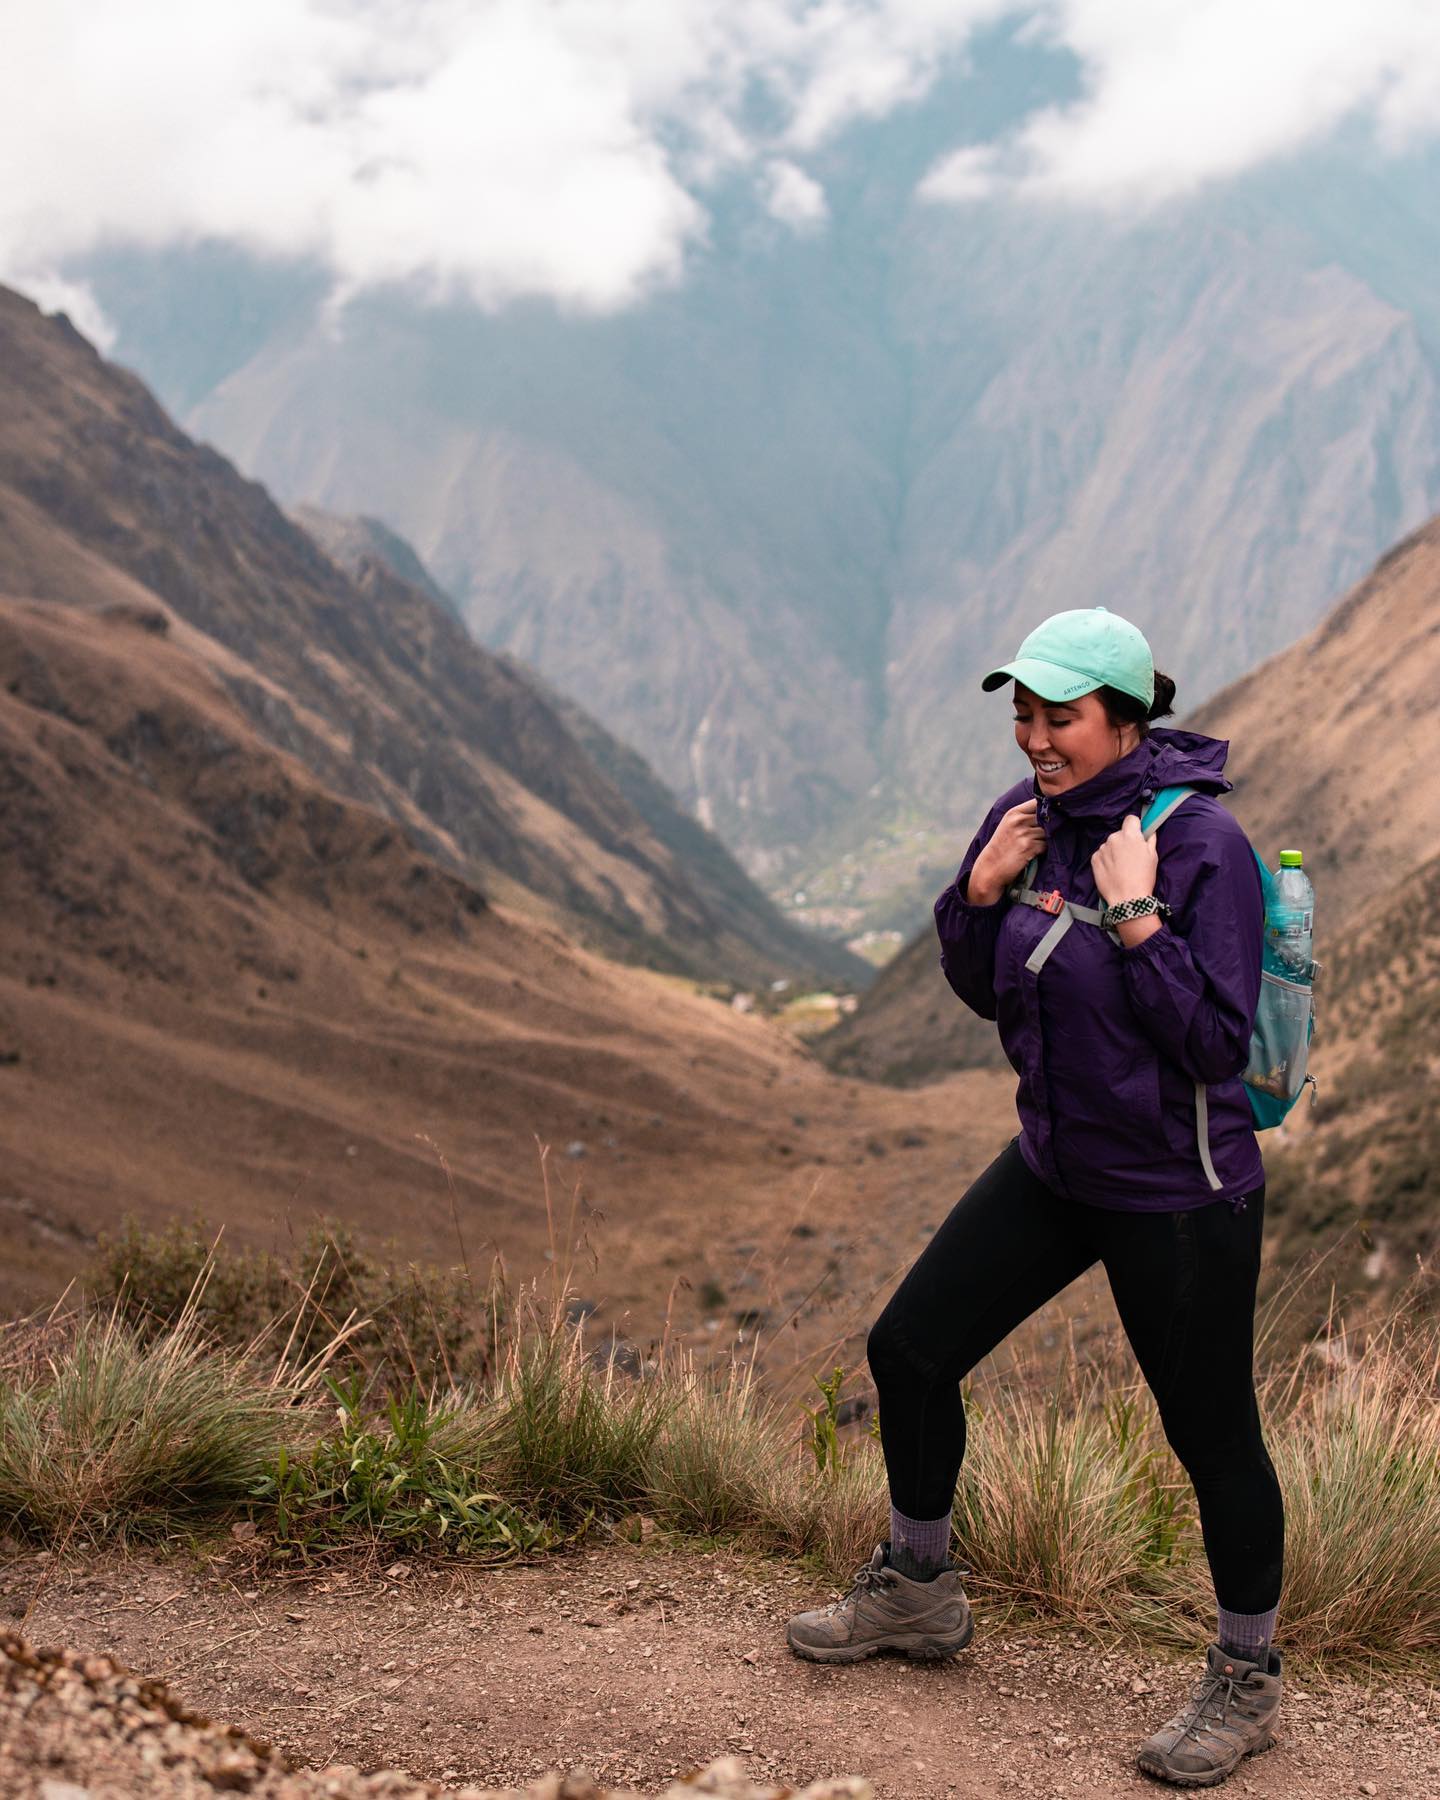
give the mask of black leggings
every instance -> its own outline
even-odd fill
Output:
[[[1240,1613],[1263,1613],[1278,1604],[1283,1556],[1283,1514],[1280,1488],[1263,1440],[1253,1384],[1253,1320],[1263,1218],[1263,1185],[1238,1210],[1223,1199],[1188,1211],[1139,1214],[1102,1209],[1060,1198],[1030,1173],[1014,1140],[961,1197],[868,1333],[868,1361],[877,1386],[881,1432],[892,1503],[914,1520],[942,1518],[952,1505],[967,1434],[960,1380],[1018,1325],[1098,1260],[1103,1263],[1124,1329],[1158,1405],[1166,1436],[1195,1487],[1206,1550],[1221,1606]]]

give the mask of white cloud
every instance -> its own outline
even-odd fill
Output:
[[[811,229],[823,223],[829,214],[823,186],[795,163],[784,159],[778,159],[765,165],[763,184],[765,204],[771,216],[797,230]]]
[[[1440,131],[1440,17],[1430,0],[1192,0],[1052,0],[1035,11],[1034,35],[1071,50],[1082,62],[1085,94],[1073,105],[1036,112],[1003,143],[968,147],[941,161],[922,188],[932,198],[962,200],[1004,191],[1065,199],[1128,203],[1163,200],[1303,148],[1350,119],[1366,122],[1382,149],[1395,150]]]
[[[491,305],[532,293],[587,308],[615,308],[680,275],[688,249],[705,234],[704,186],[730,168],[761,162],[791,144],[813,146],[854,118],[915,90],[993,0],[671,0],[246,0],[240,5],[196,5],[193,0],[50,0],[43,6],[10,9],[0,73],[0,271],[58,270],[99,246],[222,238],[269,256],[319,259],[343,293],[393,280]],[[763,173],[761,189],[791,222],[819,219],[824,199],[796,163]],[[777,121],[763,134],[746,123],[758,88]]]
[[[15,287],[22,291],[46,313],[64,312],[86,339],[103,353],[110,353],[117,340],[117,332],[90,286],[82,281],[72,280],[49,271],[29,272],[22,268],[9,273],[8,278]]]
[[[1389,148],[1437,127],[1440,47],[1429,0],[1161,0],[559,0],[243,0],[238,6],[182,0],[19,0],[8,8],[0,67],[0,273],[35,284],[70,280],[69,305],[83,304],[76,271],[97,247],[222,239],[268,257],[309,259],[330,270],[339,296],[390,281],[491,306],[535,294],[578,308],[614,309],[679,276],[707,228],[706,190],[726,174],[748,169],[763,205],[796,228],[822,224],[826,198],[805,163],[855,119],[880,117],[920,95],[981,26],[1012,16],[1081,59],[1086,93],[1075,106],[1035,114],[1006,142],[964,150],[933,172],[926,191],[951,199],[1006,189],[1081,197],[1168,194],[1296,147],[1359,111]]]

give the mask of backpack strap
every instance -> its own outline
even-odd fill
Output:
[[[1196,1133],[1198,1153],[1207,1182],[1212,1191],[1219,1191],[1223,1185],[1215,1169],[1209,1143],[1208,1094],[1206,1083],[1195,1082]],[[1152,838],[1161,826],[1195,789],[1183,784],[1160,789],[1142,817],[1142,830],[1145,838]]]
[[[1153,837],[1159,828],[1188,796],[1197,790],[1188,785],[1175,785],[1159,790],[1141,818],[1142,832],[1147,839]]]
[[[1038,892],[1033,885],[1039,859],[1032,859],[1017,884],[1010,889],[1010,898],[1019,903],[1056,915],[1054,924],[1035,947],[1025,965],[1028,971],[1038,974],[1076,919],[1102,929],[1102,911]],[[1141,820],[1143,834],[1149,839],[1195,788],[1177,785],[1162,789],[1156,795]],[[1121,942],[1117,932],[1108,929],[1107,934],[1116,943]]]

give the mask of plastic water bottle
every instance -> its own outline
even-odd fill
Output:
[[[1314,890],[1303,868],[1303,853],[1298,850],[1282,850],[1275,878],[1277,904],[1272,908],[1266,922],[1265,962],[1273,972],[1291,980],[1308,980],[1312,957]]]

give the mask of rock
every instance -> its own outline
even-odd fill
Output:
[[[738,1310],[734,1315],[737,1326],[742,1330],[756,1330],[768,1328],[773,1322],[774,1315],[772,1309],[765,1307],[751,1307]]]
[[[22,1767],[83,1767],[94,1788],[51,1776],[24,1790],[38,1800],[98,1800],[98,1792],[194,1796],[203,1792],[263,1795],[266,1800],[439,1800],[435,1786],[392,1769],[363,1774],[350,1765],[298,1770],[273,1748],[233,1727],[214,1724],[172,1699],[162,1683],[135,1676],[106,1657],[84,1657],[61,1651],[38,1653],[12,1633],[0,1633],[0,1742]],[[665,1790],[664,1800],[693,1800],[698,1793],[719,1800],[874,1800],[873,1790],[862,1779],[827,1779],[799,1791],[751,1781],[738,1759],[726,1756],[703,1769],[693,1769]],[[523,1790],[466,1787],[454,1793],[454,1800],[647,1800],[643,1794],[604,1787],[585,1769],[577,1767],[564,1776],[552,1772]],[[755,1665],[760,1652],[750,1651],[743,1660]]]

